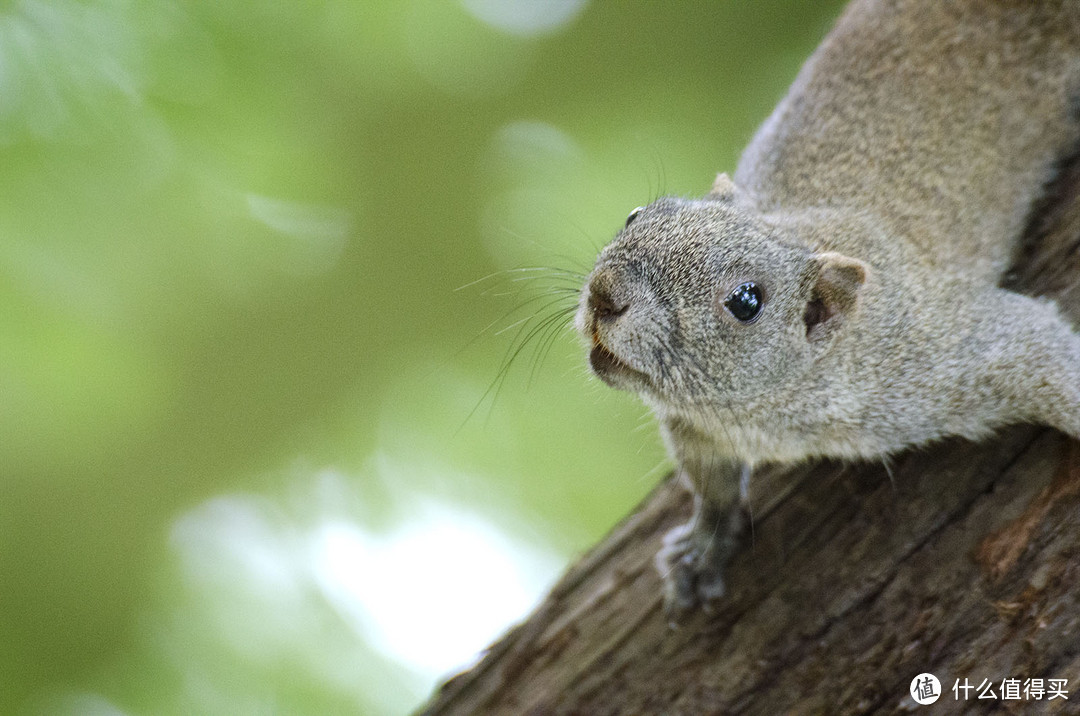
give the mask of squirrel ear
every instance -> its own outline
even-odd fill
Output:
[[[861,290],[869,274],[869,267],[861,261],[833,252],[825,252],[814,256],[811,261],[813,274],[811,294],[804,313],[804,318],[808,340],[818,340],[831,334],[856,307]]]
[[[720,199],[727,199],[733,196],[735,189],[735,185],[726,173],[719,173],[716,178],[709,193],[709,197]]]

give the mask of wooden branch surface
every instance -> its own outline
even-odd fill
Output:
[[[890,465],[814,464],[756,475],[751,487],[753,539],[728,569],[729,594],[714,614],[695,614],[673,631],[662,614],[660,582],[652,561],[665,532],[689,516],[689,497],[670,477],[603,541],[573,566],[531,617],[495,644],[477,666],[445,683],[425,709],[426,714],[676,714],[1051,713],[1080,713],[1080,447],[1052,430],[1018,425],[979,445],[956,439],[894,457]],[[1080,316],[1080,162],[1072,161],[1036,212],[1007,285],[1054,296],[1076,323]],[[1004,678],[1068,679],[1069,701],[1001,700],[1000,685]],[[924,670],[937,675],[945,692],[936,705],[919,707],[908,694],[910,680]],[[974,686],[992,680],[997,700],[955,700],[952,685],[967,678]]]

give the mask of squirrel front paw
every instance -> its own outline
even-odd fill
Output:
[[[736,505],[725,512],[709,509],[699,509],[689,522],[672,529],[664,536],[662,548],[657,553],[656,564],[664,583],[664,606],[667,617],[673,625],[697,606],[708,612],[725,593],[724,569],[740,545],[746,522],[745,512]]]
[[[675,622],[699,605],[708,610],[710,603],[724,596],[723,563],[717,564],[710,558],[710,550],[701,548],[695,542],[692,522],[671,529],[664,537],[663,546],[656,555],[657,568],[664,582],[664,604],[665,612],[670,621]]]

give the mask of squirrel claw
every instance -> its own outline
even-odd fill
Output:
[[[723,567],[730,555],[715,549],[700,549],[688,524],[673,528],[665,537],[664,545],[657,555],[657,566],[665,583],[664,598],[664,610],[669,622],[674,626],[697,607],[708,613],[712,613],[714,605],[725,593],[725,585],[723,577]]]
[[[656,557],[656,564],[664,583],[664,611],[670,623],[676,623],[697,607],[710,615],[726,592],[724,576],[725,567],[741,543],[741,536],[744,524],[744,512],[735,506],[728,514],[728,519],[722,519],[720,511],[705,509],[685,524],[673,528],[664,536],[663,545]]]

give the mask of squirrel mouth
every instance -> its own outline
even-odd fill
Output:
[[[589,360],[590,366],[595,374],[610,386],[617,388],[625,388],[627,380],[638,382],[648,382],[646,375],[632,368],[617,356],[601,342],[594,338],[592,348],[589,354]]]

